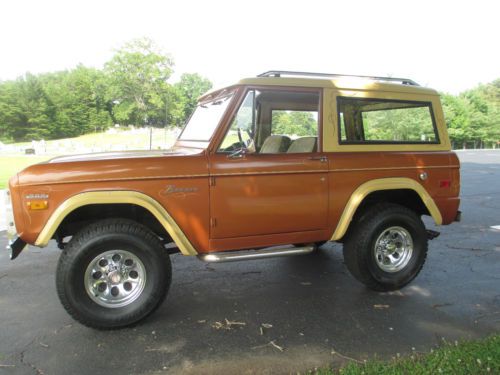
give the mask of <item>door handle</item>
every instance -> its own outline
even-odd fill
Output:
[[[313,156],[308,158],[310,159],[308,160],[317,160],[323,163],[327,162],[328,160],[326,156]]]

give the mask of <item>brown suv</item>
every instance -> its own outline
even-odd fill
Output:
[[[438,93],[406,79],[333,75],[272,71],[204,95],[172,149],[164,151],[110,153],[61,157],[28,168],[11,178],[9,186],[12,209],[9,231],[12,235],[11,258],[17,257],[27,243],[44,248],[54,238],[62,250],[57,270],[57,288],[62,304],[73,317],[86,325],[99,328],[121,327],[138,321],[156,309],[166,296],[171,280],[170,254],[177,252],[209,262],[218,262],[310,253],[326,241],[342,242],[346,265],[355,278],[374,290],[393,290],[403,287],[417,275],[425,261],[429,239],[439,234],[425,228],[420,216],[429,214],[437,225],[445,225],[459,219],[459,162],[450,145]]]

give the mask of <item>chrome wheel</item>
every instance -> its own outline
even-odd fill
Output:
[[[116,308],[128,305],[135,301],[141,294],[144,289],[146,281],[146,273],[144,265],[139,258],[130,252],[123,250],[111,250],[103,253],[94,258],[89,264],[85,273],[85,288],[87,293],[93,301],[102,306],[109,308]]]
[[[399,271],[406,267],[412,257],[413,249],[413,241],[411,235],[404,227],[394,226],[384,230],[375,241],[374,252],[376,263],[383,271],[391,273]]]

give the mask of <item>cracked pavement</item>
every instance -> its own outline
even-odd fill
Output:
[[[444,340],[475,339],[500,331],[500,232],[489,228],[500,223],[500,151],[470,151],[458,152],[462,165],[462,222],[438,228],[426,219],[427,226],[442,233],[440,237],[430,242],[428,259],[420,275],[407,287],[398,292],[380,293],[369,291],[351,277],[343,264],[340,244],[327,244],[316,253],[306,256],[222,264],[208,264],[179,255],[173,255],[173,280],[169,295],[157,312],[133,328],[105,332],[88,329],[73,321],[60,305],[55,291],[54,274],[59,251],[53,243],[46,249],[28,248],[13,262],[9,261],[7,251],[0,251],[0,374],[59,374],[118,373],[136,374],[167,373],[176,374],[289,373],[375,357],[384,359],[417,351],[426,352]],[[230,325],[230,329],[215,329],[216,323],[226,320],[246,325]],[[7,240],[4,231],[0,235],[0,248],[4,250]]]

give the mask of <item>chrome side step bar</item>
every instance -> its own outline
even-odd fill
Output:
[[[243,260],[250,260],[267,258],[288,256],[308,254],[314,251],[317,247],[314,245],[306,245],[308,246],[284,248],[269,248],[257,250],[245,250],[226,252],[221,252],[197,255],[200,260],[211,263],[216,263],[229,262]]]

